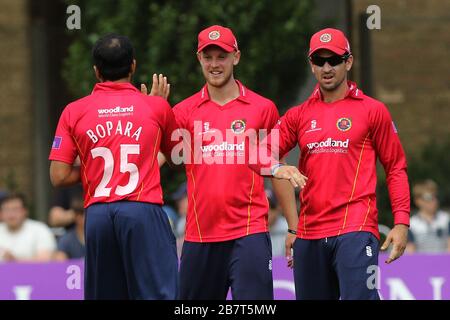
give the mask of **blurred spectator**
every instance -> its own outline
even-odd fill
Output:
[[[269,203],[268,222],[270,233],[272,245],[272,255],[273,257],[285,255],[285,244],[286,236],[288,225],[286,220],[282,214],[275,195],[272,189],[265,189],[266,195]]]
[[[0,204],[3,200],[8,194],[7,192],[0,189]],[[0,213],[0,222],[2,222],[2,216]]]
[[[52,228],[61,227],[68,228],[72,227],[75,221],[75,212],[71,209],[70,205],[72,200],[82,197],[82,188],[80,184],[69,187],[62,188],[56,189],[56,192],[53,205],[49,212],[48,223]]]
[[[418,252],[433,253],[446,252],[450,250],[450,215],[446,212],[439,209],[438,192],[438,186],[433,180],[427,180],[426,181],[418,183],[413,186],[413,192],[414,202],[418,210],[415,215],[411,217],[408,243],[407,248],[407,252]]]
[[[28,212],[24,196],[19,194],[10,194],[4,198],[0,205],[0,212],[4,221],[0,225],[0,261],[35,262],[44,262],[50,260],[56,247],[56,242],[48,226],[41,222],[32,220],[27,218]]]
[[[57,252],[55,254],[55,260],[59,260],[61,261],[69,259],[75,259],[84,258],[85,254],[84,224],[85,222],[85,213],[83,204],[83,200],[80,196],[80,198],[75,198],[72,200],[71,209],[75,215],[75,226],[73,227],[65,234],[59,239]]]
[[[179,217],[177,212],[174,208],[169,205],[166,204],[162,206],[163,211],[165,212],[169,219],[170,224],[174,233],[176,232],[175,229],[176,224]]]
[[[186,222],[186,218],[188,206],[187,186],[186,182],[183,182],[172,195],[171,197],[176,203],[177,210],[178,216],[177,222],[175,226],[175,233],[177,240],[177,246],[178,256],[180,256],[182,247],[184,240]]]

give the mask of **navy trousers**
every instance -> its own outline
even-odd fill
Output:
[[[171,229],[168,218],[159,205],[141,202],[120,201],[120,202],[93,204],[86,209],[85,231],[86,241],[85,274],[85,299],[176,299],[178,288],[178,262],[176,250],[176,241]]]
[[[180,269],[180,300],[225,300],[230,287],[233,300],[273,300],[272,254],[271,241],[268,233],[259,233],[228,241],[208,243],[202,243],[185,241],[182,249]]]
[[[375,236],[368,232],[352,232],[343,235],[315,240],[306,240],[297,238],[294,244],[294,276],[297,300],[335,300],[339,299],[346,300],[378,300],[379,298],[376,281],[372,281],[371,277],[378,265],[379,242]]]

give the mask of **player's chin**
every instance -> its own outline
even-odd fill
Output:
[[[322,81],[321,80],[320,85],[322,89],[327,91],[331,91],[337,88],[337,84],[336,81]]]
[[[208,84],[209,84],[215,87],[222,87],[226,82],[224,78],[225,77],[209,77],[207,78]]]

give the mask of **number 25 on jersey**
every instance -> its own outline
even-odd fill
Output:
[[[128,155],[140,155],[140,146],[137,144],[122,144],[120,147],[120,172],[123,173],[129,172],[130,174],[129,182],[124,186],[118,185],[115,190],[115,195],[122,196],[132,193],[137,187],[139,179],[139,170],[135,163],[128,163]],[[112,177],[114,170],[114,159],[113,154],[109,148],[103,147],[98,147],[91,150],[91,152],[93,159],[100,157],[104,159],[104,170],[102,179],[97,187],[96,186],[94,197],[109,197],[111,192],[111,187],[107,187]]]

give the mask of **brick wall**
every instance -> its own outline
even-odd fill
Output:
[[[13,179],[18,189],[31,197],[32,193],[32,146],[32,105],[30,73],[30,48],[28,34],[28,13],[26,0],[0,0],[0,119],[0,188],[4,188],[7,180]]]
[[[370,31],[372,40],[373,83],[374,96],[387,104],[399,130],[407,154],[412,155],[420,151],[424,145],[433,140],[450,139],[450,78],[449,74],[450,66],[450,1],[434,0],[421,1],[417,0],[378,1],[374,0],[353,0],[353,47],[358,48],[358,30],[357,17],[360,12],[365,12],[368,5],[377,4],[381,10],[381,30]],[[360,79],[358,64],[358,52],[355,52],[355,66],[354,79]]]

